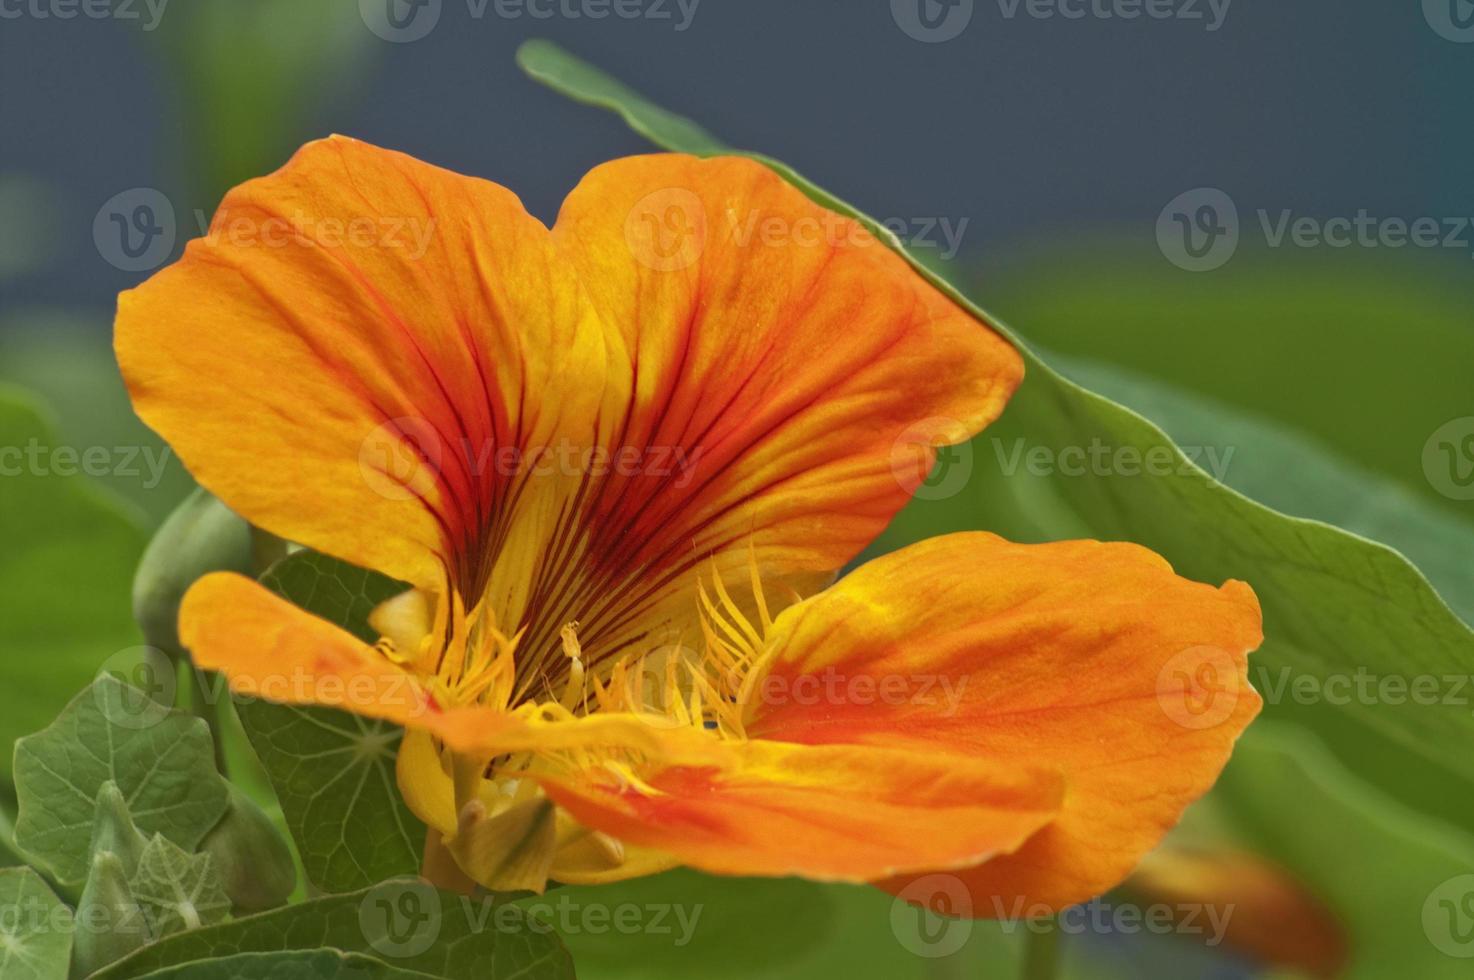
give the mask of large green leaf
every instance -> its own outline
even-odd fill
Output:
[[[63,980],[67,977],[72,945],[72,916],[70,910],[51,891],[41,877],[29,868],[0,869],[0,975],[7,980]]]
[[[582,977],[648,976],[687,976],[698,962],[704,975],[710,978],[768,976],[822,948],[839,927],[841,893],[823,884],[793,879],[748,879],[716,877],[681,868],[664,874],[607,885],[563,887],[542,896],[522,900],[519,904],[557,927],[573,953]],[[761,923],[762,943],[752,942],[756,923]]]
[[[511,976],[533,980],[561,980],[574,977],[571,958],[550,926],[529,920],[521,908],[487,899],[472,899],[436,890],[418,879],[396,879],[350,894],[337,895],[176,935],[142,950],[104,971],[96,980],[131,980],[175,964],[253,953],[258,954],[329,947],[380,957],[402,968],[450,980],[495,980]]]
[[[1320,745],[1293,726],[1256,725],[1239,746],[1204,815],[1239,846],[1247,846],[1295,874],[1339,916],[1352,940],[1346,980],[1452,980],[1469,976],[1474,950],[1474,838],[1449,831],[1359,782]]]
[[[228,803],[227,786],[216,770],[209,728],[203,720],[169,709],[110,675],[104,675],[75,697],[50,726],[15,743],[15,774],[19,808],[15,829],[16,842],[24,853],[42,863],[64,883],[85,879],[97,801],[105,784],[111,782],[121,791],[138,826],[151,834],[158,833],[191,852],[224,814]]]
[[[395,776],[395,758],[401,731],[393,725],[330,709],[280,705],[244,698],[237,703],[238,715],[275,789],[289,829],[297,845],[307,877],[320,891],[337,892],[354,890],[392,876],[416,872],[422,857],[425,829],[402,802]],[[392,581],[323,556],[303,552],[279,562],[263,578],[264,583],[303,608],[370,640],[365,618],[375,605],[404,588]]]
[[[1258,663],[1323,680],[1361,669],[1399,677],[1474,673],[1474,631],[1458,619],[1415,567],[1393,549],[1319,522],[1284,516],[1226,487],[1189,462],[1159,428],[1137,414],[1079,386],[1050,368],[1015,334],[905,252],[893,234],[779,162],[757,157],[821,204],[859,219],[948,295],[1015,343],[1025,355],[1027,376],[1000,424],[983,437],[1023,438],[1060,460],[1063,451],[1081,452],[1100,444],[1116,459],[1163,459],[1162,474],[1122,465],[1080,479],[1057,471],[1007,488],[1014,498],[997,496],[999,481],[977,471],[963,491],[945,499],[921,500],[899,517],[884,543],[895,545],[926,533],[970,527],[993,528],[1020,538],[1064,528],[1098,538],[1135,540],[1165,555],[1184,576],[1213,583],[1236,577],[1250,581],[1264,604],[1267,638]],[[548,42],[530,42],[519,51],[519,61],[533,77],[570,97],[618,111],[635,129],[668,149],[706,155],[737,152],[694,125],[663,110]],[[1474,741],[1474,714],[1457,705],[1382,702],[1336,706],[1412,753],[1447,762],[1465,779],[1474,780],[1474,753],[1449,754],[1447,747]],[[972,447],[974,456],[989,449],[982,441]],[[1306,718],[1317,725],[1319,712]]]
[[[110,656],[139,643],[129,606],[129,584],[145,538],[133,519],[80,475],[69,475],[80,460],[55,455],[59,445],[35,404],[19,390],[0,387],[0,542],[0,594],[5,597],[5,614],[0,619],[0,657],[5,665],[5,682],[0,687],[0,742],[8,743],[46,726]],[[0,755],[0,781],[11,774],[9,752]]]

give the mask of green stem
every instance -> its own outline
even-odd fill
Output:
[[[253,525],[250,529],[253,571],[258,578],[274,564],[287,556],[288,552],[287,542]]]
[[[1021,980],[1053,980],[1057,975],[1059,957],[1060,935],[1053,921],[1031,923],[1028,931]]]
[[[221,691],[213,689],[209,675],[186,661],[185,669],[189,675],[191,696],[190,703],[192,713],[206,721],[210,729],[217,766],[222,776],[229,777],[229,769],[226,756],[223,709],[221,702],[226,695]]]

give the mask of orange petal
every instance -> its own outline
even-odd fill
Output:
[[[461,594],[476,597],[487,574],[485,557],[508,532],[508,500],[519,495],[515,462],[499,453],[556,445],[564,437],[589,446],[603,390],[605,341],[568,267],[554,256],[548,231],[505,189],[350,139],[335,137],[307,144],[279,172],[238,186],[225,197],[205,238],[190,242],[181,260],[120,297],[114,345],[137,412],[174,447],[195,477],[234,510],[273,533],[444,596],[448,574]]]
[[[714,558],[721,572],[745,578],[750,543],[766,577],[836,571],[880,532],[931,467],[937,445],[962,442],[995,418],[1022,377],[1022,360],[1010,345],[938,293],[900,258],[852,221],[819,207],[769,169],[746,158],[655,155],[616,160],[593,169],[567,198],[552,232],[557,250],[575,270],[611,336],[611,386],[623,385],[624,409],[614,437],[619,448],[648,451],[646,468],[611,475],[592,496],[588,528],[593,580],[617,584],[589,590],[598,601],[568,606],[588,650],[616,648],[669,615],[667,596],[689,610],[694,566]]]
[[[593,771],[578,777],[540,777],[547,793],[581,823],[623,841],[669,854],[680,862],[711,872],[744,875],[801,875],[815,879],[865,881],[899,872],[965,865],[1015,849],[1058,811],[1063,786],[1057,774],[1042,769],[900,750],[857,746],[806,746],[756,741],[729,746],[705,764],[673,765],[639,776],[647,785],[638,789]]]
[[[441,709],[417,677],[381,656],[375,649],[335,625],[303,611],[252,580],[233,573],[211,573],[190,587],[181,605],[180,625],[181,639],[197,666],[225,674],[234,692],[279,703],[321,705],[406,725]]]
[[[983,532],[935,538],[869,562],[817,597],[786,610],[774,626],[770,670],[751,681],[746,697],[749,735],[810,744],[860,743],[962,753],[974,758],[1058,768],[1064,775],[1068,794],[1059,817],[1017,852],[964,872],[978,915],[1006,915],[1021,902],[1059,907],[1088,899],[1117,884],[1217,777],[1236,739],[1262,704],[1247,680],[1246,654],[1262,641],[1260,609],[1250,588],[1232,581],[1220,589],[1178,578],[1160,557],[1135,545],[1080,541],[1020,546]]]
[[[1211,936],[1263,965],[1320,978],[1342,977],[1351,950],[1345,927],[1328,907],[1288,871],[1250,852],[1163,847],[1147,857],[1124,885],[1124,890],[1145,904],[1154,904],[1201,919],[1197,913],[1204,908],[1223,913],[1223,934]],[[1204,935],[1199,924],[1196,930],[1184,927],[1184,935]]]

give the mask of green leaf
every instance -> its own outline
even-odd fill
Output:
[[[1474,942],[1474,839],[1443,827],[1361,783],[1317,741],[1291,725],[1256,724],[1241,743],[1209,802],[1208,816],[1236,840],[1294,873],[1336,913],[1353,939],[1347,980],[1453,980],[1468,977]],[[1285,808],[1286,800],[1294,800],[1293,813]]]
[[[488,899],[473,899],[438,891],[418,879],[394,879],[354,893],[332,896],[176,935],[140,951],[103,972],[95,980],[131,980],[175,964],[230,957],[327,947],[370,954],[408,970],[449,980],[492,980],[515,977],[531,980],[561,980],[574,977],[572,962],[554,930],[540,920],[532,920],[517,906]]]
[[[768,975],[822,947],[837,927],[842,895],[827,885],[795,879],[762,879],[709,876],[685,868],[654,876],[599,886],[564,886],[546,895],[520,900],[519,905],[558,928],[579,966],[579,976],[689,976],[694,962],[702,964],[702,976],[742,978]],[[754,928],[761,928],[762,943],[753,942]]]
[[[161,937],[221,921],[230,913],[231,905],[209,855],[186,852],[157,833],[148,843],[129,882],[129,887],[134,899],[143,909],[152,936]]]
[[[0,871],[0,975],[7,980],[65,980],[68,974],[72,943],[73,921],[70,909],[60,901],[36,872],[28,868],[7,868]]]
[[[393,876],[417,872],[423,852],[425,828],[404,805],[395,778],[395,758],[402,731],[394,725],[330,709],[279,705],[263,701],[242,699],[237,702],[237,713],[274,787],[309,881],[323,892],[350,891]],[[306,610],[371,640],[365,620],[374,606],[405,588],[393,581],[317,554],[303,552],[281,561],[262,578],[265,584]]]
[[[8,743],[49,723],[110,655],[140,642],[129,610],[128,585],[145,540],[135,521],[83,476],[57,475],[70,472],[70,457],[56,455],[57,442],[36,405],[17,390],[0,387],[0,480],[4,501],[0,509],[0,595],[5,596],[5,615],[0,618],[0,656],[6,664],[6,682],[0,689],[0,742]],[[10,777],[12,760],[7,752],[0,756],[0,780]]]
[[[962,492],[945,499],[919,501],[900,516],[879,546],[890,548],[928,534],[967,528],[990,528],[1021,539],[1057,536],[1062,529],[1099,538],[1134,540],[1166,556],[1183,576],[1214,583],[1237,577],[1253,584],[1264,606],[1267,638],[1256,662],[1325,680],[1361,669],[1395,676],[1474,674],[1474,631],[1457,618],[1417,569],[1393,549],[1322,523],[1281,515],[1217,482],[1187,460],[1158,427],[1135,413],[1077,385],[1050,368],[1012,332],[907,253],[892,233],[779,162],[756,156],[825,207],[856,217],[955,301],[1010,339],[1024,354],[1027,376],[1002,421],[971,447],[974,456],[989,452],[987,438],[1024,439],[1058,459],[1063,450],[1084,451],[1095,445],[1139,459],[1165,456],[1164,472],[1127,472],[1122,468],[1080,479],[1057,472],[1024,482],[1004,480],[982,468]],[[529,42],[519,52],[519,63],[536,79],[573,98],[617,110],[638,130],[667,148],[702,155],[735,152],[693,125],[675,125],[666,113],[548,42]],[[1334,709],[1379,732],[1406,755],[1454,766],[1462,779],[1474,780],[1474,753],[1447,753],[1447,747],[1474,741],[1474,715],[1458,704],[1383,703],[1339,705]]]
[[[104,675],[79,694],[46,729],[15,743],[15,774],[19,808],[15,831],[17,845],[66,883],[82,881],[88,871],[88,854],[97,800],[103,785],[111,780],[123,794],[137,826],[149,833],[159,833],[187,850],[193,850],[224,813],[228,800],[227,787],[215,769],[208,727],[203,721],[165,707],[110,675]]]
[[[391,966],[369,956],[326,949],[309,952],[268,953],[245,954],[217,960],[187,963],[168,967],[146,975],[151,980],[424,980],[428,975]]]

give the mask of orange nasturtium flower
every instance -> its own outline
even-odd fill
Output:
[[[1077,902],[1117,884],[1215,778],[1260,702],[1246,682],[1246,654],[1261,641],[1260,609],[1248,586],[1191,583],[1143,547],[1084,541],[1023,547],[982,532],[942,536],[884,556],[829,584],[906,502],[944,444],[965,441],[997,416],[1024,373],[1017,351],[926,283],[894,252],[749,159],[654,155],[615,160],[588,173],[548,230],[507,190],[347,138],[308,144],[282,170],[232,190],[204,239],[118,303],[116,350],[138,413],[171,443],[201,484],[267,531],[407,584],[369,619],[381,639],[372,646],[236,574],[211,574],[192,587],[181,608],[181,636],[199,665],[225,673],[235,690],[292,702],[328,704],[404,726],[397,776],[406,803],[430,828],[425,871],[439,882],[513,889],[616,880],[684,864],[712,872],[871,882],[898,892],[919,875],[945,869],[971,889],[974,916]]]

